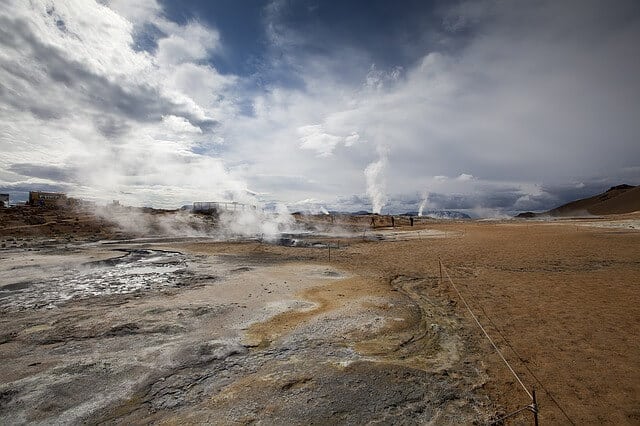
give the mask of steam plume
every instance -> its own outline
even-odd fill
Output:
[[[427,204],[428,200],[428,194],[427,194],[419,206],[418,213],[418,215],[419,217],[423,216],[423,211]]]
[[[386,182],[384,174],[387,164],[388,148],[380,146],[379,145],[377,150],[379,155],[378,161],[369,164],[364,171],[367,186],[366,191],[371,200],[373,213],[380,214],[383,207],[387,201],[386,188]]]
[[[259,209],[255,210],[251,209],[238,212],[224,212],[220,217],[223,232],[229,237],[239,236],[250,237],[255,237],[259,236],[264,239],[270,241],[276,240],[282,232],[292,232],[294,224],[293,218],[284,204],[277,204],[275,212],[265,212]]]
[[[419,206],[418,212],[418,216],[421,217],[423,214],[423,210],[426,204],[427,199],[424,199]]]

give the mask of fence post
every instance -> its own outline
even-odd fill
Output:
[[[532,411],[534,415],[534,422],[535,426],[538,426],[538,407],[536,397],[535,386],[532,390]]]
[[[443,274],[442,263],[440,259],[438,259],[439,266],[440,280],[440,285],[442,285],[443,281]]]

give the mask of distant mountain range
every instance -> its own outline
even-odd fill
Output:
[[[612,187],[604,193],[587,198],[574,201],[563,205],[543,213],[539,213],[527,212],[518,214],[517,217],[522,218],[528,218],[548,216],[557,217],[562,217],[592,215],[605,215],[630,213],[640,211],[640,186],[633,186],[624,184]]]

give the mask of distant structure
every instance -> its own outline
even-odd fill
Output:
[[[29,191],[29,205],[34,206],[57,206],[63,204],[68,204],[67,197],[65,193],[46,192],[36,191]]]
[[[236,202],[193,202],[193,212],[206,213],[218,213],[223,210],[228,211],[243,211],[247,209],[251,209],[256,210],[256,206],[244,204]]]
[[[8,208],[10,204],[10,198],[9,194],[0,194],[0,208]]]

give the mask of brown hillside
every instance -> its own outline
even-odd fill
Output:
[[[584,214],[603,215],[631,213],[631,212],[640,211],[640,186],[620,185],[611,188],[607,191],[601,194],[592,197],[574,201],[549,211],[548,214],[554,216],[572,216]]]

